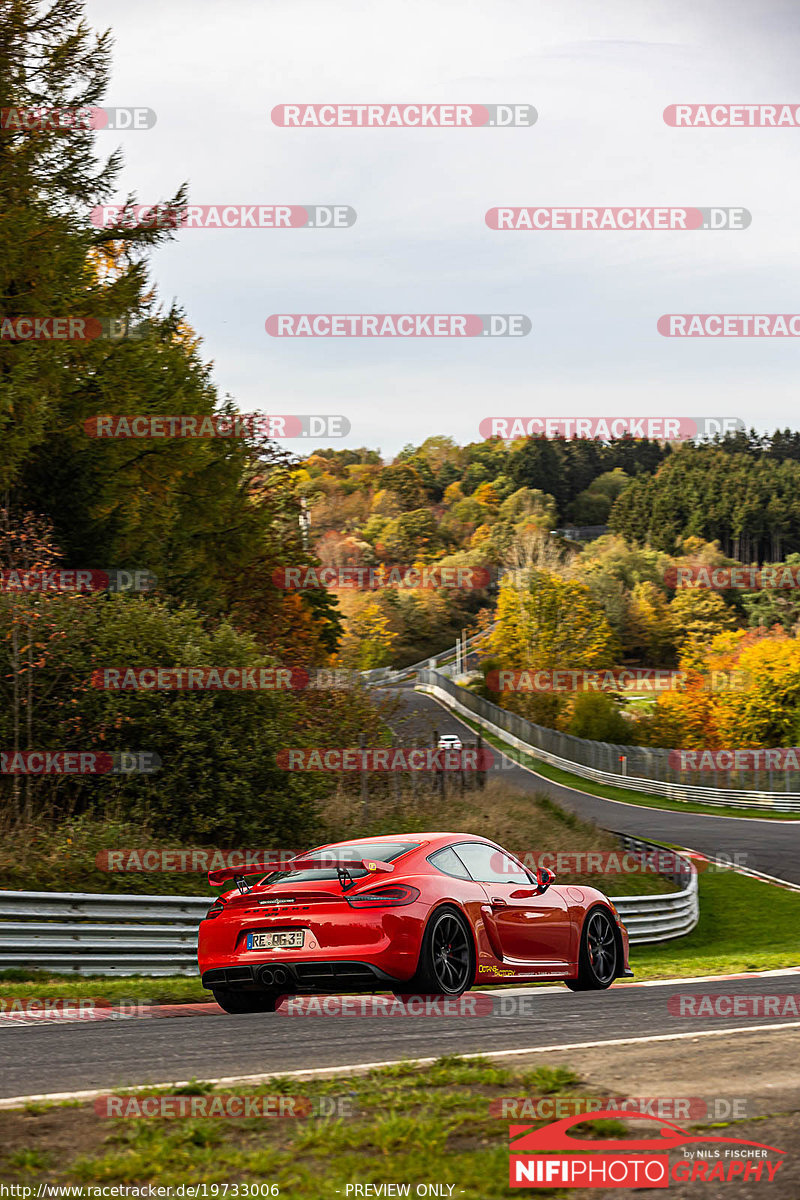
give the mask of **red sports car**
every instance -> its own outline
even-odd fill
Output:
[[[250,887],[236,867],[208,873],[214,887],[233,877],[238,887],[217,898],[199,928],[198,959],[203,984],[227,1012],[272,1011],[280,994],[379,991],[457,996],[477,984],[562,979],[572,991],[607,988],[618,976],[630,976],[627,934],[612,903],[601,891],[583,886],[553,886],[554,874],[543,867],[534,876],[513,856],[485,838],[455,833],[416,833],[342,842],[303,853]]]

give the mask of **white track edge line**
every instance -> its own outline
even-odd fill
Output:
[[[551,1053],[611,1046],[620,1046],[757,1032],[771,1032],[800,1027],[800,1020],[770,1025],[761,1025],[702,1031],[644,1036],[555,1045],[527,1047],[465,1054],[458,1056],[464,1059],[489,1058],[489,1059],[538,1053]],[[275,1078],[320,1078],[341,1073],[362,1073],[370,1070],[400,1065],[423,1066],[435,1063],[440,1056],[422,1058],[391,1060],[354,1064],[343,1064],[330,1067],[242,1076],[218,1077],[198,1081],[216,1086],[256,1086]],[[0,1099],[0,1110],[15,1108],[31,1103],[90,1100],[111,1094],[124,1094],[144,1089],[185,1087],[196,1081],[181,1080],[155,1083],[144,1083],[115,1090],[111,1087],[81,1091],[32,1095]]]
[[[740,972],[692,977],[671,977],[637,981],[616,981],[610,990],[617,991],[647,987],[673,986],[742,980],[794,976],[800,973],[800,965],[790,967],[767,969],[762,971]],[[60,1028],[66,1025],[93,1025],[93,1020],[74,1020],[54,1021],[46,1017],[15,1020],[18,1014],[0,1012],[0,1029],[37,1028]],[[526,995],[550,995],[564,993],[561,983],[536,987],[496,987],[489,991],[477,989],[475,994],[493,996]],[[142,1017],[132,1017],[125,1020],[155,1019],[149,1013]],[[187,1015],[201,1017],[215,1014],[194,1012]],[[179,1001],[162,1007],[180,1007]],[[184,1014],[178,1012],[175,1016],[185,1020]]]

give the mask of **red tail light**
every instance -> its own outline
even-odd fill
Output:
[[[204,919],[212,919],[218,916],[223,911],[225,906],[223,902],[218,899],[209,909]]]
[[[364,908],[393,907],[407,905],[416,901],[420,894],[419,890],[408,885],[394,884],[348,896],[350,906]]]

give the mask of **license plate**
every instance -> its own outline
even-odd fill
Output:
[[[295,930],[293,931],[258,932],[247,934],[247,950],[295,947],[302,947],[304,943],[304,930]]]

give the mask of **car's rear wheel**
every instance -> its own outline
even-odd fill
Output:
[[[408,985],[407,993],[459,996],[471,986],[475,969],[473,942],[467,922],[458,909],[448,906],[437,910],[429,922],[424,935],[417,973]]]
[[[217,988],[213,990],[214,999],[225,1012],[235,1014],[263,1012],[274,1012],[275,1010],[278,993],[262,991],[238,991]]]
[[[571,991],[598,990],[607,989],[617,976],[618,950],[616,934],[611,916],[603,908],[595,908],[589,912],[584,922],[582,931],[579,958],[579,971],[577,979],[564,981]]]

